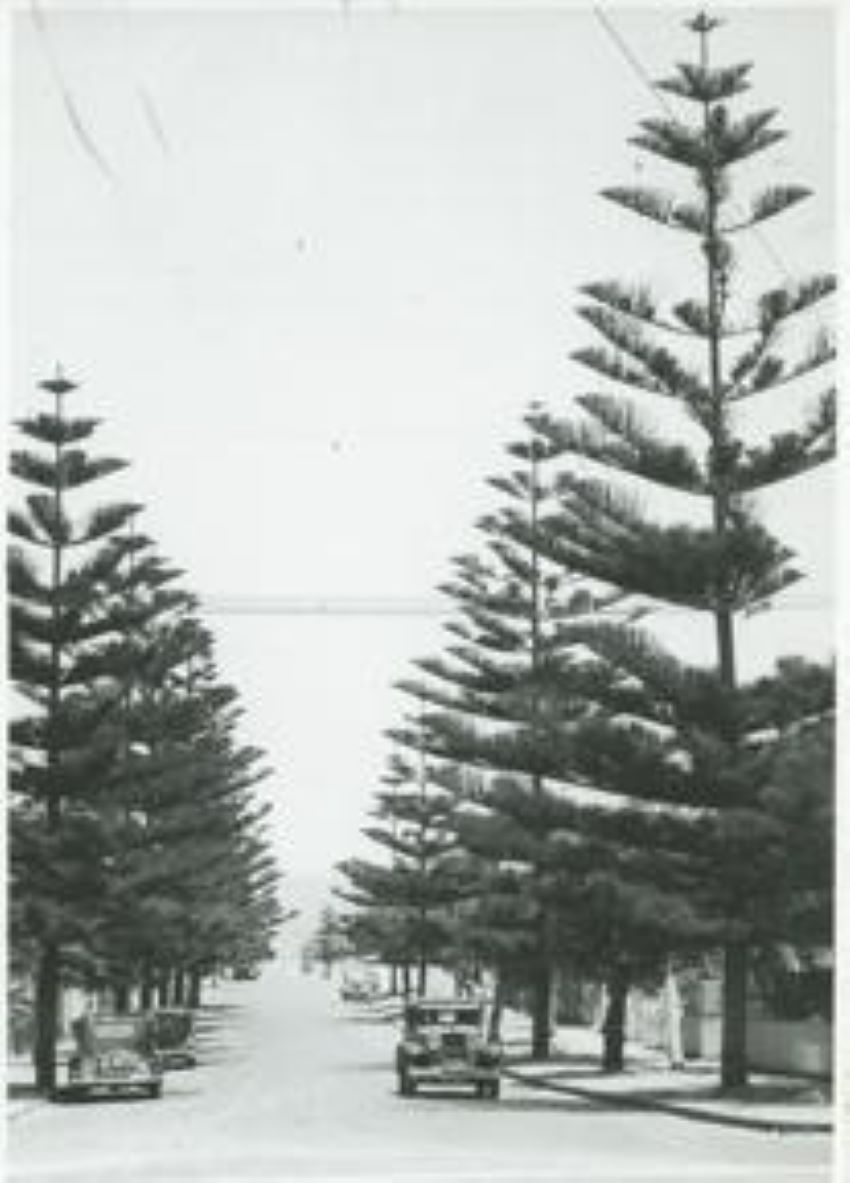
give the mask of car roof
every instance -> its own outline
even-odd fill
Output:
[[[119,1037],[136,1036],[144,1031],[149,1021],[142,1015],[134,1015],[130,1016],[93,1016],[88,1019],[89,1029],[96,1034],[106,1035],[113,1033]]]
[[[484,1000],[478,999],[451,999],[441,998],[437,999],[421,998],[407,1003],[409,1008],[426,1009],[477,1009],[484,1005]]]
[[[145,1013],[135,1013],[124,1015],[117,1015],[111,1014],[107,1015],[95,1014],[90,1016],[90,1021],[99,1026],[120,1025],[143,1022],[146,1018]]]

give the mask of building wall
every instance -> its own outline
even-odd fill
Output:
[[[831,1022],[819,1017],[798,1020],[782,1019],[772,1016],[758,999],[752,999],[748,1020],[747,1037],[747,1060],[753,1069],[771,1072],[790,1072],[820,1078],[831,1078],[833,1066],[833,1031]],[[718,1060],[721,1054],[722,1024],[722,983],[715,978],[683,984],[683,1009],[681,1020],[682,1045],[685,1057]],[[647,1046],[665,1048],[665,1032],[664,997],[662,992],[635,991],[630,999],[628,1022],[628,1037]]]
[[[820,1078],[831,1078],[833,1065],[832,1025],[819,1018],[794,1021],[770,1019],[762,1016],[754,1016],[749,1020],[747,1049],[750,1066],[768,1071],[787,1071]]]

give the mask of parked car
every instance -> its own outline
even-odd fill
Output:
[[[499,1098],[500,1076],[502,1050],[500,1043],[490,1038],[488,1032],[489,1006],[481,1000],[435,999],[424,998],[405,1005],[403,1016],[403,1034],[396,1053],[396,1065],[399,1094],[412,1096],[420,1085],[472,1085],[481,1097]]]
[[[104,1016],[85,1014],[71,1024],[76,1047],[67,1064],[67,1077],[56,1082],[55,1099],[61,1099],[91,1095],[140,1092],[154,1098],[160,1097],[162,1089],[162,1069],[156,1050],[153,1025],[150,1016],[143,1014]]]
[[[197,1063],[194,1033],[194,1014],[190,1009],[182,1008],[156,1009],[152,1014],[153,1030],[156,1054],[162,1068],[194,1067]]]
[[[380,991],[380,981],[374,973],[360,974],[345,973],[340,988],[340,996],[343,1001],[370,1001],[377,997]]]

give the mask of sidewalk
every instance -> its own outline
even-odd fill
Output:
[[[748,1086],[737,1093],[720,1094],[718,1064],[706,1061],[687,1061],[683,1069],[673,1070],[662,1052],[628,1044],[626,1048],[626,1071],[610,1075],[600,1070],[601,1035],[597,1030],[581,1027],[559,1027],[554,1039],[552,1059],[545,1063],[529,1062],[527,1041],[511,1036],[510,1028],[506,1034],[506,1075],[530,1087],[578,1096],[603,1105],[654,1110],[690,1119],[782,1133],[830,1133],[833,1127],[831,1083],[795,1076],[751,1072]]]
[[[34,1083],[34,1070],[30,1056],[15,1057],[9,1055],[4,1076],[6,1101],[4,1109],[6,1120],[11,1121],[32,1109],[45,1104],[45,1099],[36,1093]]]

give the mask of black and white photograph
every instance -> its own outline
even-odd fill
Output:
[[[7,271],[6,1139],[3,1178],[20,1183],[838,1183],[845,1175],[837,906],[838,433],[840,44],[847,14],[835,3],[575,3],[570,0],[11,0],[3,17]]]

